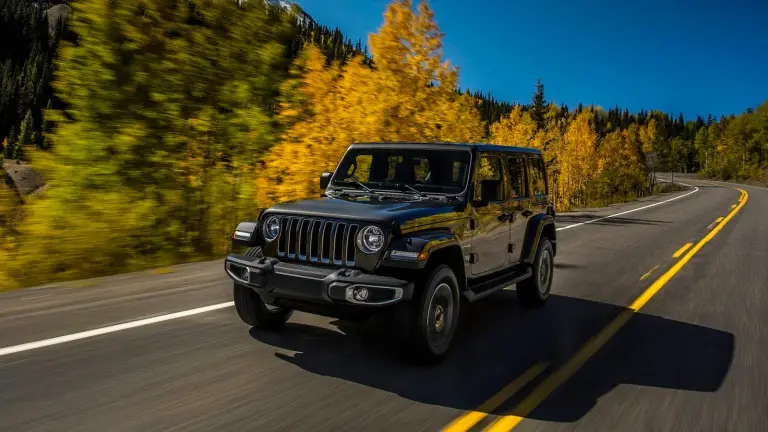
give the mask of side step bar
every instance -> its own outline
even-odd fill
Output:
[[[464,293],[464,295],[470,303],[472,303],[486,297],[522,280],[526,279],[532,275],[532,269],[528,267],[523,270],[509,272],[485,281],[479,283],[475,285],[471,285]]]

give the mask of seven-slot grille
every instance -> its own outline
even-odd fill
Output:
[[[278,256],[296,260],[338,265],[355,266],[355,239],[359,229],[359,225],[344,222],[300,217],[282,216],[280,220],[280,233],[278,239]]]

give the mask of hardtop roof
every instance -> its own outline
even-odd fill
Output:
[[[481,151],[521,152],[541,155],[542,153],[539,149],[523,147],[499,145],[493,144],[474,143],[452,142],[426,142],[404,141],[398,142],[362,142],[354,143],[349,147],[372,147],[370,146],[380,147],[410,145],[435,146],[447,146],[474,149]]]

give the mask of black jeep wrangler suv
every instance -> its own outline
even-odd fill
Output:
[[[546,173],[541,152],[536,149],[479,144],[439,143],[362,143],[350,145],[334,173],[323,173],[320,178],[323,197],[281,203],[259,211],[256,219],[239,223],[233,237],[233,246],[249,247],[244,254],[230,254],[225,261],[225,271],[234,281],[234,303],[242,321],[257,328],[275,330],[281,328],[295,310],[356,321],[380,314],[402,339],[402,346],[410,359],[419,362],[438,362],[448,351],[457,326],[462,298],[471,303],[516,283],[519,301],[526,306],[541,305],[547,300],[553,279],[553,260],[557,251],[553,204],[549,198]]]

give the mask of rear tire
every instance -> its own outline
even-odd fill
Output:
[[[234,304],[238,315],[244,323],[256,328],[268,330],[277,330],[281,329],[291,316],[293,311],[289,309],[280,308],[272,310],[268,308],[259,294],[251,288],[235,283],[233,289]],[[253,257],[262,257],[263,255],[260,247],[249,248],[246,255]]]
[[[408,362],[421,365],[430,365],[435,364],[443,360],[449,351],[459,320],[460,298],[457,280],[454,273],[448,265],[438,265],[424,281],[412,300],[400,304],[394,311],[394,324],[397,330],[397,335],[403,342],[401,346],[403,355]]]
[[[553,258],[554,254],[549,238],[543,237],[538,246],[532,269],[532,276],[525,280],[517,283],[517,296],[522,305],[528,307],[535,307],[543,305],[549,297],[553,278],[554,262]]]

